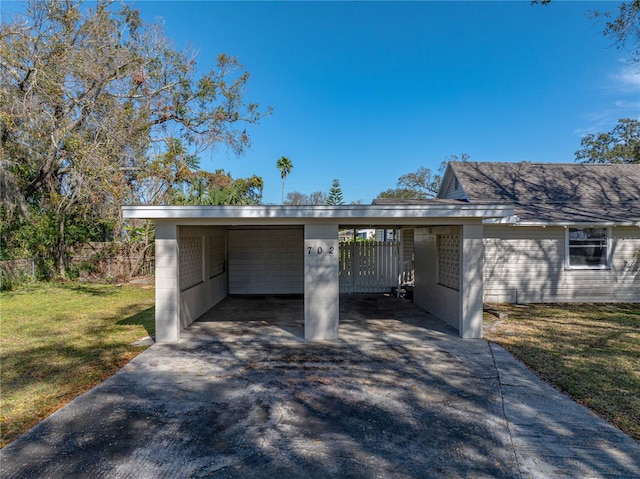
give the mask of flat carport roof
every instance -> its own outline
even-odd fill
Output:
[[[338,231],[341,226],[419,227],[459,226],[460,246],[460,289],[449,295],[446,301],[454,301],[455,309],[450,318],[439,316],[456,327],[463,338],[476,338],[482,336],[482,306],[483,220],[505,218],[513,215],[513,205],[495,202],[472,203],[456,200],[434,199],[420,204],[384,205],[298,206],[123,206],[123,217],[129,219],[148,219],[156,221],[156,334],[158,341],[177,341],[180,337],[180,331],[211,308],[227,294],[226,286],[206,284],[209,280],[203,276],[202,292],[180,290],[180,269],[179,226],[217,226],[221,227],[244,226],[281,226],[300,225],[304,227],[304,250],[300,252],[304,259],[304,296],[305,340],[332,340],[338,338],[339,313],[339,279],[338,256],[319,252],[338,251]]]
[[[355,226],[366,225],[403,225],[407,226],[418,225],[461,224],[472,219],[503,218],[513,215],[513,205],[495,202],[470,203],[458,200],[432,199],[428,203],[393,205],[292,206],[268,205],[244,206],[122,206],[124,218],[178,221],[180,225],[277,225],[306,224],[310,221],[346,224]]]

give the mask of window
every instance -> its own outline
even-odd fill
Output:
[[[588,228],[570,227],[567,230],[567,253],[566,263],[568,268],[577,269],[606,269],[609,265],[609,245],[610,229],[605,227]]]

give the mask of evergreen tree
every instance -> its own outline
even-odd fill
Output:
[[[343,196],[339,181],[338,179],[334,179],[332,183],[332,187],[330,188],[328,197],[327,198],[327,205],[343,205],[344,203]]]

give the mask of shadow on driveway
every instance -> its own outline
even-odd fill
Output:
[[[296,335],[296,312],[303,306],[300,298],[282,298],[286,310],[283,323],[265,318],[234,321],[227,303],[187,329],[178,343],[153,345],[110,379],[83,395],[2,450],[2,477],[55,477],[163,478],[186,477],[298,478],[311,477],[360,478],[459,477],[490,478],[551,477],[637,477],[640,473],[640,445],[536,378],[503,350],[480,340],[461,340],[451,329],[412,304],[386,296],[341,298],[341,340],[329,343],[307,343]],[[272,307],[253,303],[263,314]]]

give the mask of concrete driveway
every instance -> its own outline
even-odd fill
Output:
[[[107,381],[72,402],[1,451],[1,477],[67,478],[73,477],[144,478],[232,477],[239,478],[354,478],[465,477],[472,478],[640,477],[640,444],[541,381],[499,347],[482,340],[461,340],[453,331],[412,304],[391,297],[360,295],[341,298],[341,340],[334,343],[307,343],[300,339],[303,300],[294,298],[228,298],[202,321],[192,324],[179,343],[154,345]]]

